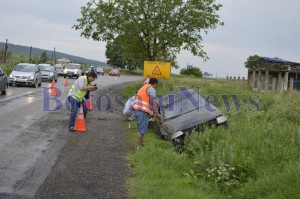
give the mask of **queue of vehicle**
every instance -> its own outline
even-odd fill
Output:
[[[54,66],[50,64],[43,63],[39,64],[25,63],[19,63],[14,67],[12,71],[9,75],[5,73],[4,69],[0,65],[0,93],[5,96],[10,85],[11,86],[30,86],[35,88],[41,86],[44,81],[50,82],[54,81],[57,82],[59,75],[70,78],[75,77],[77,78],[84,74],[83,69],[81,64],[73,63],[67,63],[65,67],[59,63]],[[102,67],[95,67],[91,66],[86,72],[93,70],[98,74],[104,75],[104,71]]]

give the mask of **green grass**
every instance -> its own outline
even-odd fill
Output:
[[[128,160],[132,166],[132,171],[134,175],[128,182],[129,191],[132,198],[268,198],[298,198],[300,193],[300,132],[299,128],[300,114],[299,93],[290,94],[268,93],[259,93],[248,90],[247,86],[235,88],[221,80],[204,80],[173,77],[169,80],[161,80],[157,89],[157,94],[164,95],[169,94],[171,86],[176,91],[180,87],[197,87],[205,97],[210,95],[215,97],[213,101],[223,112],[228,118],[229,124],[228,128],[207,128],[201,133],[194,131],[186,138],[184,148],[178,152],[169,142],[161,140],[153,131],[149,130],[145,137],[145,147],[141,150],[136,151],[136,126],[129,130],[129,136],[132,146],[132,153],[128,156]],[[129,97],[138,90],[143,82],[138,82],[123,90]],[[258,110],[249,99],[253,96],[259,106]],[[237,98],[241,104],[237,110],[233,95]],[[229,98],[227,103],[231,104],[230,110],[223,99],[225,95]]]

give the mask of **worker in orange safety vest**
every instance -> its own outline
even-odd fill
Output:
[[[156,95],[156,91],[155,88],[158,84],[158,80],[155,78],[150,78],[148,83],[144,85],[138,90],[134,103],[133,108],[135,111],[135,115],[137,123],[138,135],[138,144],[137,149],[141,149],[144,145],[143,140],[143,136],[146,134],[148,127],[149,118],[155,115],[156,116],[160,117],[157,104],[155,99]]]

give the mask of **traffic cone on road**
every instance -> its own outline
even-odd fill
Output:
[[[56,96],[57,95],[55,81],[54,83],[54,78],[52,82],[49,87],[49,88],[51,91],[51,96]]]
[[[55,87],[51,89],[51,96],[56,96],[57,95],[56,88]]]
[[[51,89],[55,88],[55,81],[53,77],[53,80],[51,84],[49,86],[50,90]]]
[[[93,109],[92,104],[91,97],[89,94],[89,97],[86,101],[86,105],[87,109],[91,111]]]
[[[68,83],[66,77],[63,85],[64,86],[66,86],[64,87],[68,86]]]
[[[83,104],[81,103],[80,105],[79,112],[77,116],[77,118],[75,124],[74,130],[77,131],[82,132],[86,132],[85,122],[84,119]]]

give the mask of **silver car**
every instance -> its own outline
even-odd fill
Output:
[[[197,89],[182,89],[175,93],[167,95],[160,99],[160,109],[162,117],[160,125],[160,133],[161,137],[165,139],[170,140],[174,143],[182,143],[186,133],[190,132],[195,128],[202,131],[206,123],[208,127],[209,126],[227,126],[227,118],[219,109],[204,98]]]
[[[54,80],[56,82],[57,82],[58,76],[58,74],[56,70],[53,65],[47,64],[40,64],[38,65],[41,72],[42,77],[42,81],[48,81],[52,82]]]
[[[60,75],[64,76],[65,75],[63,66],[61,65],[63,64],[57,64],[56,63],[55,68],[57,72],[59,76]]]
[[[64,71],[65,75],[63,76],[67,77],[66,76],[70,78],[74,77],[78,78],[82,75],[84,75],[83,73],[81,64],[72,63],[68,63],[65,68]]]
[[[0,66],[0,91],[2,95],[6,95],[6,93],[8,86],[8,78],[6,74],[2,68]]]
[[[10,86],[15,85],[23,85],[35,87],[41,86],[42,82],[41,73],[39,68],[38,65],[34,64],[26,63],[20,63],[16,65],[13,70],[9,76],[9,84]]]
[[[104,75],[104,71],[102,67],[96,67],[96,73],[99,74]]]

